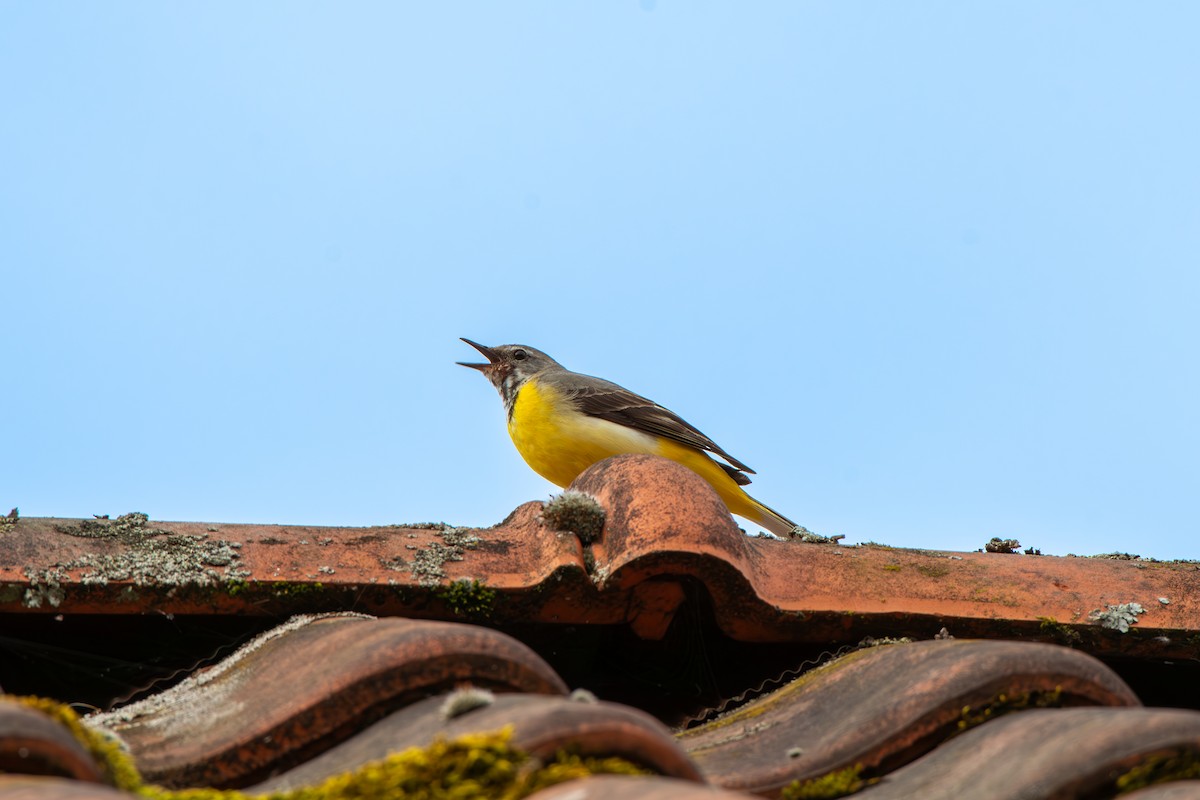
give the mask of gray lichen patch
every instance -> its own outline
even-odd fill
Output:
[[[1144,607],[1140,603],[1133,602],[1114,605],[1109,605],[1105,610],[1093,610],[1088,617],[1102,627],[1125,633],[1129,631],[1131,625],[1137,624],[1138,615],[1145,613]]]
[[[22,600],[24,605],[29,608],[39,608],[45,605],[55,608],[60,606],[66,595],[62,583],[69,580],[69,575],[62,568],[55,566],[48,569],[36,569],[27,566],[22,570],[31,585],[24,591]]]
[[[557,531],[574,533],[584,545],[590,544],[599,538],[603,530],[605,519],[605,511],[598,501],[588,494],[569,489],[554,497],[544,506],[541,516],[543,522],[551,529]]]
[[[72,536],[118,542],[122,547],[112,552],[83,554],[69,561],[56,563],[46,575],[26,574],[35,586],[50,586],[55,574],[61,583],[67,571],[80,570],[79,582],[86,585],[106,585],[112,581],[130,581],[137,586],[210,586],[226,580],[243,578],[251,574],[238,566],[240,543],[226,540],[210,540],[207,534],[183,534],[149,526],[147,514],[135,512],[111,520],[105,516],[83,521],[74,526],[56,526],[59,532]]]
[[[399,571],[408,570],[417,581],[419,585],[428,587],[438,585],[446,576],[444,565],[448,562],[461,562],[466,551],[477,546],[480,539],[465,528],[456,528],[444,525],[439,529],[435,529],[435,535],[441,538],[442,542],[433,542],[423,547],[415,545],[406,545],[407,549],[412,551],[412,555],[407,558],[400,556],[380,560],[381,565],[388,569]]]
[[[1140,561],[1144,559],[1139,555],[1126,552],[1112,552],[1108,553],[1104,553],[1088,556],[1090,558],[1104,560],[1133,561]]]
[[[846,538],[845,535],[835,535],[827,536],[815,533],[800,525],[796,525],[789,533],[790,540],[808,543],[821,544],[836,544],[840,541]]]
[[[233,653],[207,669],[194,673],[176,685],[142,700],[105,712],[91,714],[82,719],[83,723],[96,730],[119,734],[123,728],[138,724],[158,727],[165,737],[178,730],[188,730],[194,717],[202,713],[209,723],[213,714],[210,693],[208,701],[202,701],[199,696],[207,692],[217,692],[213,687],[226,681],[228,675],[237,671],[253,653],[305,626],[322,620],[343,618],[375,622],[376,617],[352,612],[297,615],[284,623],[266,631],[241,646]]]
[[[474,710],[492,705],[496,701],[493,693],[487,689],[472,687],[464,687],[449,694],[443,702],[439,709],[439,716],[444,720],[448,721],[464,715]]]

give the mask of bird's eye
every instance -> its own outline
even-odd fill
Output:
[[[516,360],[523,360],[527,358],[527,352],[523,349],[518,349],[512,352],[512,357]]]

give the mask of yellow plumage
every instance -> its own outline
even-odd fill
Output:
[[[663,456],[684,465],[704,478],[717,492],[731,512],[765,525],[768,521],[764,507],[752,498],[722,469],[703,452],[661,437],[655,437],[612,422],[588,416],[578,410],[553,387],[532,379],[524,384],[516,397],[507,429],[518,451],[533,470],[552,483],[565,488],[582,472],[600,460],[625,453],[640,453]]]

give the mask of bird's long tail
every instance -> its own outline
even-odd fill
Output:
[[[756,507],[759,515],[754,520],[769,532],[782,538],[789,538],[798,525],[759,501],[750,498]]]

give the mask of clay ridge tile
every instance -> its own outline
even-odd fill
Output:
[[[21,518],[4,536],[13,561],[0,564],[0,611],[31,613],[222,613],[275,614],[348,608],[376,614],[510,623],[629,624],[643,638],[661,638],[686,595],[685,582],[704,587],[719,627],[734,640],[767,642],[843,642],[887,634],[927,637],[944,625],[960,637],[1031,638],[1067,643],[1098,654],[1186,656],[1188,635],[1200,629],[1200,572],[1191,564],[850,547],[744,537],[705,481],[677,464],[651,456],[622,456],[596,464],[578,478],[573,488],[597,497],[606,514],[602,536],[584,544],[573,533],[552,530],[541,516],[541,503],[526,503],[495,528],[472,530],[435,526],[345,529],[331,528],[150,523],[124,517],[85,527],[86,522]],[[1128,602],[1141,604],[1136,637],[1094,623],[1091,613]],[[141,551],[172,536],[170,551],[184,553],[159,574],[159,551]]]

